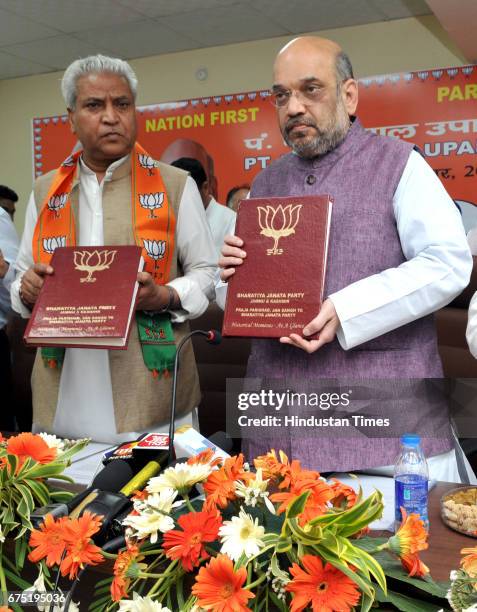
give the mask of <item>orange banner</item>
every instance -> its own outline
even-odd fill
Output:
[[[360,100],[358,113],[364,126],[376,133],[401,138],[414,143],[419,147],[453,198],[477,205],[477,65],[464,67],[378,76],[360,80]],[[155,158],[160,159],[165,154],[170,162],[171,149],[167,150],[174,141],[181,139],[174,147],[177,156],[192,156],[183,139],[200,143],[206,150],[214,163],[214,172],[218,182],[218,200],[224,203],[228,192],[233,186],[250,183],[255,175],[272,161],[287,151],[278,128],[274,108],[270,103],[267,91],[259,91],[138,107],[138,141]],[[33,119],[34,168],[36,176],[58,166],[68,155],[76,142],[70,131],[66,115]]]

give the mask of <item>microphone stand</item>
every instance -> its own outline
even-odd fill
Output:
[[[174,436],[175,424],[176,400],[177,387],[179,363],[179,357],[181,350],[184,345],[192,336],[197,335],[205,336],[208,342],[214,344],[219,344],[221,341],[221,336],[219,332],[215,330],[211,330],[207,331],[203,330],[194,330],[182,338],[177,347],[174,363],[173,380],[170,415],[169,438],[169,450],[167,463],[170,464],[173,459]]]

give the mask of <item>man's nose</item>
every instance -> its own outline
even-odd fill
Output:
[[[287,107],[287,112],[289,116],[295,116],[300,114],[304,114],[306,110],[306,106],[303,103],[300,94],[294,91],[293,91],[290,96]]]
[[[107,103],[104,108],[104,110],[102,118],[103,122],[108,123],[117,123],[118,119],[118,115],[116,110],[113,104],[111,103]]]

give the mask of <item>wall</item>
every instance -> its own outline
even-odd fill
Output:
[[[147,104],[220,94],[263,89],[270,86],[271,66],[276,53],[291,37],[264,40],[139,59],[131,62],[138,75],[140,86],[138,104]],[[351,57],[357,77],[404,71],[411,71],[437,67],[458,66],[467,63],[433,16],[428,16],[338,29],[318,33],[338,41]],[[20,200],[16,222],[20,232],[23,226],[24,212],[32,182],[31,143],[31,119],[35,116],[46,116],[64,113],[64,104],[59,91],[61,72],[0,81],[0,133],[3,139],[0,154],[0,183],[7,184],[18,192]],[[203,66],[207,67],[209,75],[204,83],[195,78],[196,69]]]

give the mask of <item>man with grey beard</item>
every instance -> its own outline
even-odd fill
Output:
[[[414,412],[414,406],[427,410],[419,423],[426,455],[431,458],[431,473],[436,479],[458,481],[466,477],[458,472],[452,432],[447,417],[442,420],[443,403],[426,404],[429,394],[415,381],[443,376],[432,313],[450,302],[468,284],[472,263],[459,213],[432,169],[408,142],[381,137],[365,130],[355,115],[358,102],[358,88],[349,59],[336,43],[322,38],[304,37],[290,41],[279,53],[274,64],[274,82],[271,91],[283,137],[293,151],[274,162],[256,177],[251,188],[251,197],[330,194],[334,200],[330,235],[325,297],[321,309],[300,333],[273,340],[254,340],[247,375],[262,379],[283,379],[318,383],[322,377],[347,385],[346,380],[373,379],[375,393],[395,387],[395,393],[387,398],[387,405],[392,407],[390,432],[355,431],[351,440],[348,433],[328,430],[326,436],[314,439],[300,430],[282,428],[267,439],[262,433],[243,445],[250,459],[274,447],[301,461],[305,467],[326,471],[368,470],[393,464],[399,447],[396,435],[400,420],[417,432],[417,422],[402,420]],[[228,236],[225,240],[220,261],[222,285],[216,288],[217,302],[223,304],[227,281],[246,256],[247,246],[239,236]],[[329,383],[323,382],[319,391],[330,391]],[[398,389],[395,379],[406,381]],[[375,401],[374,391],[365,401]],[[314,282],[311,274],[303,283]]]

